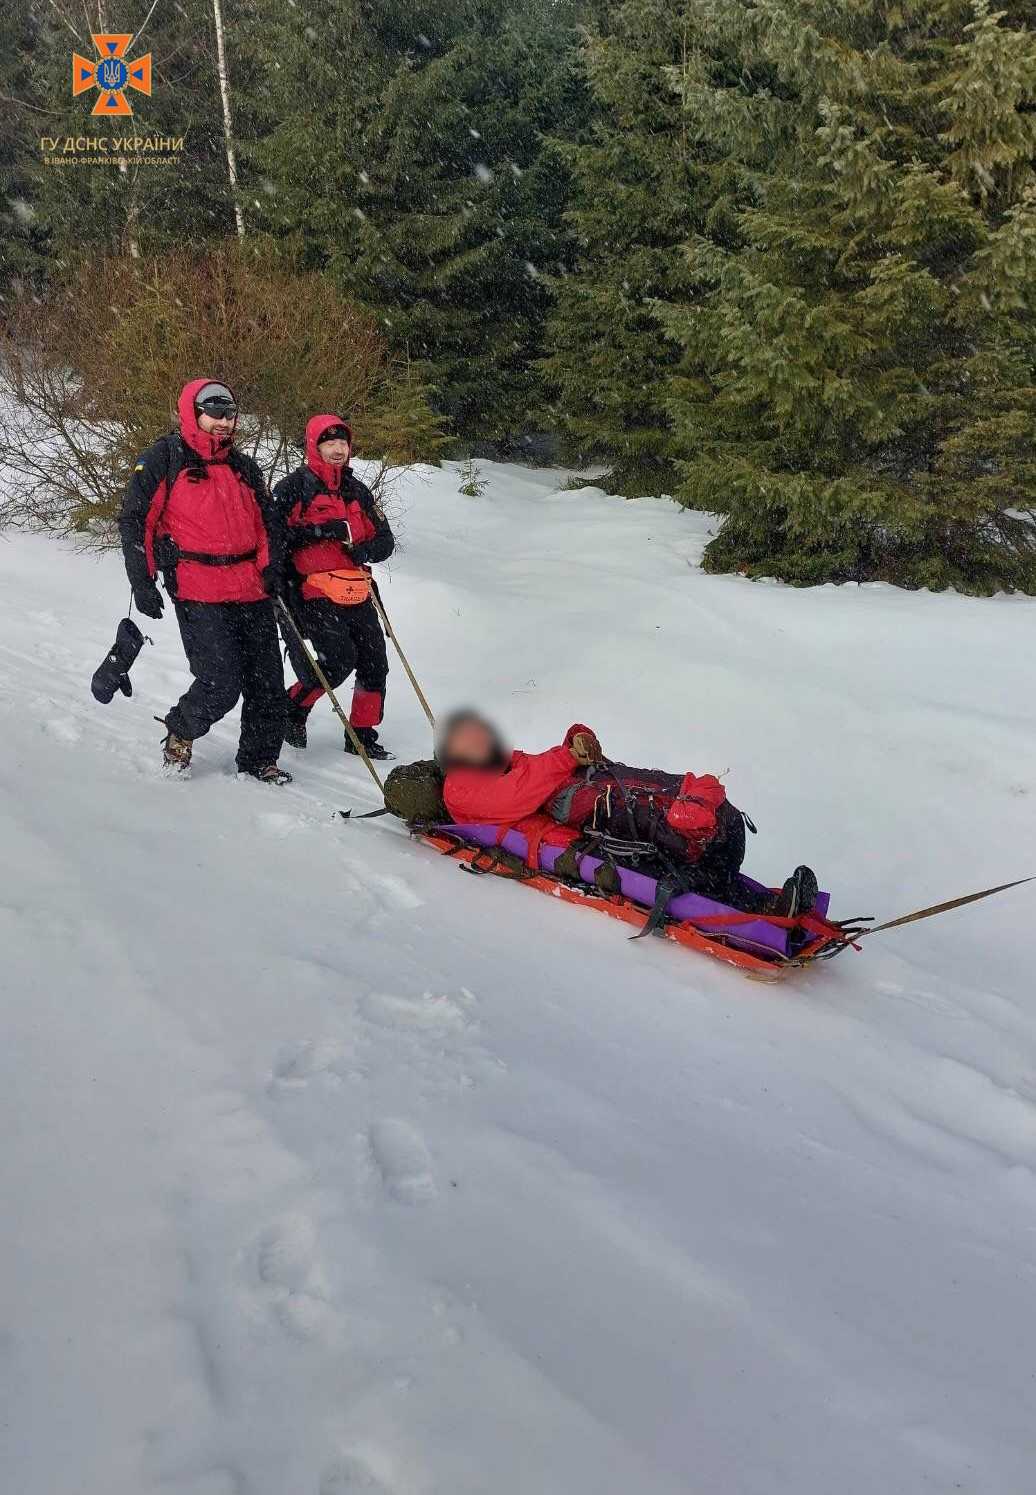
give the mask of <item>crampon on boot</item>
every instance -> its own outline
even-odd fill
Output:
[[[283,769],[277,763],[273,763],[256,768],[239,770],[239,775],[253,778],[262,783],[280,786],[287,785],[293,781],[293,774]]]
[[[370,759],[379,761],[393,759],[394,755],[379,742],[377,730],[371,727],[353,727],[356,735]],[[344,751],[357,756],[357,751],[350,737],[346,734],[344,742]]]
[[[187,778],[190,774],[192,753],[192,740],[180,737],[169,731],[163,741],[163,762],[166,773]]]

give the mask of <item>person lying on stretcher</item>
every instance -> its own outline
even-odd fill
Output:
[[[577,875],[579,854],[603,857],[606,862],[652,869],[677,881],[682,891],[693,891],[740,910],[794,918],[811,910],[818,895],[817,877],[808,866],[799,865],[777,893],[759,893],[739,877],[751,821],[728,801],[722,784],[713,775],[673,774],[611,762],[605,757],[595,732],[579,723],[569,728],[562,743],[540,754],[511,750],[489,722],[475,711],[462,710],[447,718],[437,737],[436,760],[444,776],[443,800],[455,824],[502,826],[520,831],[534,843],[574,847],[565,866],[556,865],[562,875]]]

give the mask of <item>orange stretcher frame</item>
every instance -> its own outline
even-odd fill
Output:
[[[660,926],[657,932],[664,938],[735,967],[756,979],[774,982],[823,958],[828,958],[851,946],[852,940],[838,925],[813,915],[807,915],[795,920],[773,919],[784,927],[800,927],[812,936],[795,955],[786,959],[761,957],[726,943],[721,936],[709,936],[687,921],[671,921]],[[522,876],[505,866],[492,864],[491,848],[472,846],[449,837],[421,831],[412,834],[426,845],[481,873],[498,876],[572,904],[592,908],[632,926],[643,927],[648,914],[645,908],[620,895],[606,896],[589,889],[585,891],[541,872],[526,871]],[[722,916],[725,924],[739,923],[739,916]],[[758,919],[760,915],[745,915],[745,919]]]

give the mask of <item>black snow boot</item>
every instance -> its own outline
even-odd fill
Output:
[[[369,727],[355,727],[354,731],[370,759],[379,761],[393,759],[395,755],[388,750],[379,742],[377,729]],[[344,752],[357,755],[357,751],[350,737],[346,734],[344,742]]]
[[[812,910],[819,893],[819,887],[816,875],[808,866],[800,865],[785,882],[781,891],[775,898],[769,912],[781,917],[795,918]]]
[[[307,749],[308,744],[307,725],[308,713],[301,711],[292,705],[289,709],[284,730],[284,742],[289,746],[299,751]]]

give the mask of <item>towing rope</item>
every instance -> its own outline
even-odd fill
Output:
[[[1007,890],[1036,880],[1030,876],[956,898],[907,914],[859,932],[855,938],[860,939],[866,936],[926,919],[981,900]]]

